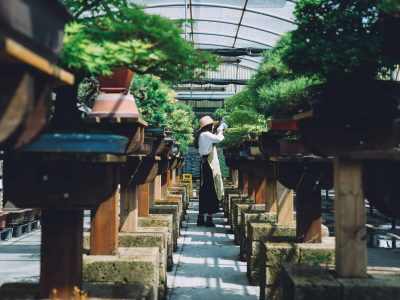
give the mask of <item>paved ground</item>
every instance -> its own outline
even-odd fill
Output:
[[[250,286],[246,274],[246,263],[238,261],[239,251],[239,247],[234,244],[232,234],[227,234],[228,226],[223,224],[227,221],[222,217],[222,213],[216,215],[214,219],[216,228],[196,227],[198,201],[191,201],[187,219],[179,241],[179,247],[178,251],[174,256],[175,267],[173,271],[168,274],[169,300],[179,300],[194,299],[198,300],[207,299],[228,299],[232,300],[237,299],[258,299],[259,287]]]
[[[258,299],[259,288],[249,285],[246,275],[246,263],[238,261],[239,248],[233,243],[233,235],[227,233],[228,227],[220,214],[215,218],[216,228],[196,227],[198,202],[192,201],[179,243],[179,249],[174,255],[175,267],[168,275],[169,294],[167,300],[184,300],[188,299],[205,300],[223,299],[235,300]],[[40,229],[20,238],[0,243],[0,287],[3,283],[17,281],[39,282],[40,266]],[[368,254],[369,266],[381,266],[400,267],[400,249],[374,249],[368,248]],[[85,212],[85,230],[89,229],[89,212]]]

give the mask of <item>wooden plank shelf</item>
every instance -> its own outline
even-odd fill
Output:
[[[50,76],[55,78],[59,83],[64,84],[73,85],[75,80],[74,75],[66,71],[52,63],[48,61],[48,60],[20,44],[12,39],[7,37],[0,40],[0,60],[12,63],[22,63],[34,68]]]

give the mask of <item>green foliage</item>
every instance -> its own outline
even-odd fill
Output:
[[[254,74],[248,83],[248,89],[251,95],[254,99],[258,99],[258,90],[266,84],[272,85],[275,81],[292,76],[292,73],[288,66],[282,61],[282,56],[286,51],[290,44],[291,34],[287,33],[279,39],[274,47],[268,50],[263,53],[263,60],[258,69],[255,75]]]
[[[294,12],[298,28],[292,32],[292,41],[283,58],[293,70],[301,74],[320,75],[329,80],[341,80],[349,78],[369,79],[374,77],[382,67],[391,68],[394,63],[393,57],[384,51],[383,40],[379,25],[379,10],[377,6],[380,0],[304,0],[298,1]]]
[[[305,89],[321,81],[316,78],[310,78],[301,76],[293,79],[284,79],[275,83],[270,86],[266,85],[259,89],[260,106],[263,110],[265,115],[278,119],[290,119],[293,115],[301,110],[302,106],[307,100],[307,94]]]
[[[79,85],[77,97],[79,103],[83,103],[84,104],[88,107],[93,107],[94,102],[96,98],[99,93],[99,84],[96,78],[94,77],[88,77],[81,81]]]
[[[219,118],[225,117],[225,120],[229,127],[224,133],[225,139],[220,145],[226,147],[232,147],[242,142],[243,138],[250,133],[259,132],[266,129],[266,123],[264,115],[259,114],[255,109],[255,99],[251,97],[250,92],[246,89],[225,100],[224,104],[224,108],[217,109],[216,116]]]
[[[177,103],[174,107],[175,108],[168,117],[168,126],[174,133],[175,140],[180,143],[180,149],[183,153],[187,152],[189,146],[193,143],[194,139],[194,129],[198,127],[198,122],[195,114],[191,106],[186,105],[181,103]]]
[[[158,127],[167,127],[173,131],[176,141],[180,143],[180,147],[182,152],[186,153],[189,145],[193,143],[194,137],[194,130],[197,126],[197,120],[195,114],[190,106],[176,102],[174,91],[169,86],[153,76],[149,75],[140,76],[135,74],[131,87],[131,92],[135,98],[138,107],[145,121]]]
[[[168,124],[168,116],[174,109],[174,104],[175,100],[174,95],[168,85],[151,75],[145,75],[143,76],[135,75],[131,87],[131,94],[135,97],[137,105],[142,114],[143,118],[150,124],[160,127],[166,127]]]
[[[196,51],[190,43],[181,38],[181,24],[157,15],[146,14],[141,7],[124,0],[113,0],[101,1],[97,0],[85,1],[64,0],[63,3],[74,13],[75,21],[67,25],[65,32],[64,49],[61,56],[61,62],[70,69],[75,69],[95,75],[109,75],[113,66],[127,66],[138,74],[154,74],[167,81],[177,81],[181,79],[202,76],[206,70],[215,68],[218,63],[216,57],[207,52]]]

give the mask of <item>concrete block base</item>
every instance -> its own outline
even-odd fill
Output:
[[[173,217],[173,219],[175,226],[174,230],[177,232],[178,236],[180,235],[180,229],[182,226],[182,218],[178,205],[175,205],[158,203],[152,207],[149,211],[151,215],[160,214],[160,215],[167,214],[171,214]]]
[[[294,299],[299,300],[315,300],[319,299],[330,300],[362,300],[385,299],[400,299],[400,268],[373,267],[368,269],[369,278],[358,279],[356,278],[338,278],[334,271],[317,266],[312,266],[304,264],[300,264],[282,263],[283,299],[288,300]]]
[[[281,281],[282,279],[282,263],[286,262],[301,263],[312,265],[319,265],[326,266],[334,264],[335,250],[335,243],[333,237],[324,237],[321,243],[297,243],[296,238],[290,237],[274,237],[270,238],[261,238],[260,242],[259,265],[259,269],[260,299],[263,300],[267,299],[271,300],[282,299],[283,293]]]
[[[98,284],[118,284],[116,285],[132,284],[139,287],[142,292],[145,299],[158,299],[159,281],[159,249],[155,247],[150,248],[119,248],[116,256],[88,256],[84,255],[83,260],[83,281]]]
[[[266,240],[270,239],[274,237],[296,237],[296,228],[293,226],[279,226],[274,222],[269,221],[261,222],[254,222],[249,220],[247,223],[247,233],[246,243],[244,243],[246,246],[244,250],[246,255],[247,267],[247,275],[249,280],[252,285],[259,285],[259,280],[258,276],[259,272],[259,256],[260,238],[264,238]]]
[[[177,244],[177,236],[173,229],[173,219],[172,215],[154,215],[152,214],[148,217],[138,217],[138,231],[142,232],[146,232],[151,231],[155,228],[160,227],[168,227],[167,251],[167,267],[168,271],[172,270],[173,266],[173,254],[174,244],[178,245]]]

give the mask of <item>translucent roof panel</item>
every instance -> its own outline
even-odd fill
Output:
[[[195,47],[200,48],[211,48],[214,44],[214,48],[230,46],[232,48],[250,48],[267,49],[273,46],[279,37],[287,31],[294,29],[293,12],[295,5],[293,1],[277,0],[130,0],[130,1],[144,6],[145,11],[153,14],[159,14],[174,20],[186,20],[186,33],[185,37],[193,42]]]

